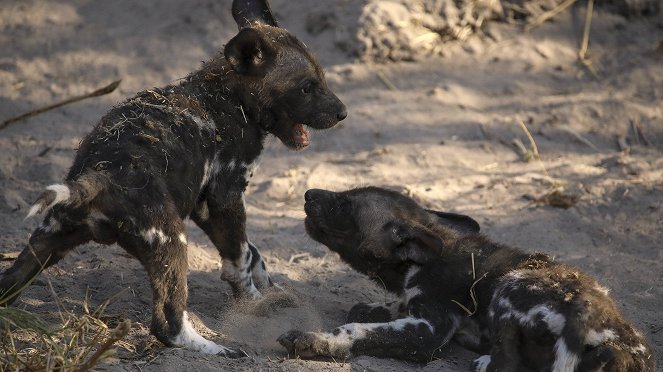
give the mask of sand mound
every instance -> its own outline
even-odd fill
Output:
[[[397,0],[395,1],[371,1],[364,8],[359,20],[360,26],[357,36],[361,45],[359,53],[362,58],[382,62],[387,61],[414,60],[421,56],[441,54],[443,42],[450,40],[463,40],[473,33],[475,29],[479,29],[484,21],[498,16],[503,12],[499,0],[440,0],[420,1]]]
[[[486,21],[497,20],[511,22],[520,20],[526,23],[563,6],[566,0],[426,0],[419,1],[402,0],[371,0],[362,8],[357,35],[359,46],[357,53],[362,60],[379,62],[398,61],[410,61],[433,55],[443,55],[445,42],[458,40],[463,41],[480,30]],[[627,16],[651,16],[659,13],[663,0],[610,0],[599,4],[604,8],[615,13]]]

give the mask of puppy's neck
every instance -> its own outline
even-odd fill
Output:
[[[224,113],[233,112],[232,107],[240,113],[235,119],[241,119],[239,124],[255,124],[260,125],[261,117],[261,109],[258,98],[258,86],[256,79],[240,77],[231,67],[222,54],[220,54],[203,64],[202,68],[192,73],[181,82],[180,86],[191,94],[212,113]]]

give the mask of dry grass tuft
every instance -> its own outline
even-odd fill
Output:
[[[131,328],[131,321],[123,320],[115,329],[110,329],[100,318],[102,314],[113,298],[105,301],[92,312],[89,308],[86,294],[83,306],[84,315],[76,314],[61,307],[59,313],[61,324],[57,326],[51,326],[37,315],[15,307],[0,307],[0,338],[2,354],[0,358],[0,371],[86,371],[115,353],[113,345],[127,335]],[[0,299],[0,306],[6,303],[7,297]],[[128,344],[119,346],[127,348]]]

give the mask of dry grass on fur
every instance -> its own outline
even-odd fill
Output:
[[[55,326],[47,324],[40,316],[15,307],[0,307],[0,338],[2,354],[0,358],[0,371],[86,371],[115,353],[113,345],[127,335],[131,328],[131,323],[128,319],[120,322],[115,329],[110,329],[100,318],[112,299],[106,301],[92,311],[89,307],[86,294],[83,304],[83,314],[75,314],[59,306],[60,325]],[[6,305],[7,297],[0,298],[0,306]],[[120,343],[120,347],[128,348],[127,345]]]

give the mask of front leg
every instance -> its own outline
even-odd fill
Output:
[[[423,318],[407,317],[383,323],[350,323],[337,328],[330,332],[303,332],[294,330],[280,336],[278,342],[286,348],[290,356],[299,356],[303,358],[312,358],[317,356],[328,357],[343,360],[353,356],[364,355],[395,358],[422,363],[430,361],[435,350],[450,339],[455,331],[454,327],[445,327],[435,328],[430,321]]]
[[[221,278],[230,284],[235,297],[258,299],[261,295],[258,289],[274,285],[266,270],[266,266],[258,249],[248,241],[246,234],[246,215],[243,194],[233,195],[211,195],[206,199],[200,202],[198,206],[191,216],[194,222],[207,234],[218,250],[223,260]]]

